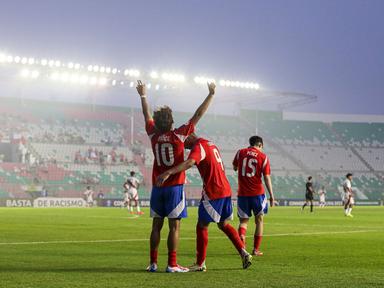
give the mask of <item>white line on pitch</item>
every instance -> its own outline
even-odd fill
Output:
[[[314,227],[321,227],[325,228],[330,227],[340,228],[341,226],[341,225],[331,225],[323,224],[325,225],[313,224],[299,224],[301,223],[290,224],[278,223],[264,222],[264,225],[281,226],[293,226]],[[345,228],[365,229],[367,227],[365,226],[359,226],[347,225],[343,225],[342,227]],[[383,227],[378,227],[370,226],[370,228],[375,229],[380,229]]]
[[[28,245],[51,244],[71,244],[94,243],[103,243],[126,242],[134,242],[149,241],[149,239],[142,238],[140,239],[117,239],[95,240],[68,240],[46,241],[42,241],[20,242],[0,242],[0,246],[13,245]],[[353,231],[343,231],[315,232],[293,233],[268,234],[263,237],[272,237],[293,236],[298,236],[319,235],[323,235],[346,234],[356,233],[379,232],[383,232],[383,230],[357,230]],[[214,236],[208,238],[213,239],[224,239],[228,237],[223,236]],[[195,237],[183,237],[179,240],[195,240]],[[162,239],[160,240],[164,241],[167,239]]]

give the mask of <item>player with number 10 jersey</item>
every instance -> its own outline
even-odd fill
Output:
[[[194,130],[194,125],[190,121],[178,128],[165,133],[157,133],[153,119],[146,124],[146,130],[151,142],[154,158],[152,178],[153,186],[157,177],[164,172],[174,166],[179,164],[184,161],[184,141]],[[183,172],[173,175],[169,178],[163,186],[183,185],[185,182],[185,172]]]
[[[189,272],[188,268],[183,267],[177,264],[177,250],[179,238],[180,219],[187,216],[185,196],[183,185],[185,181],[185,172],[178,173],[171,178],[161,187],[156,186],[155,180],[158,175],[167,170],[184,161],[184,141],[194,130],[195,126],[207,110],[212,100],[215,93],[215,83],[208,83],[209,94],[198,108],[188,123],[176,129],[173,129],[173,119],[172,110],[166,106],[161,107],[154,112],[152,117],[147,99],[146,90],[146,86],[139,80],[136,88],[140,96],[143,114],[147,133],[151,141],[154,158],[152,177],[153,185],[150,202],[150,214],[152,218],[152,229],[150,239],[150,264],[146,270],[150,272],[156,272],[158,268],[157,261],[162,228],[164,223],[164,218],[167,217],[169,229],[167,245],[168,247],[168,265],[165,272]]]

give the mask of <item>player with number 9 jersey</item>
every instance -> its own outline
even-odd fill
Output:
[[[185,147],[191,149],[188,159],[177,166],[168,170],[157,178],[157,185],[161,186],[171,177],[196,165],[203,181],[203,185],[202,198],[199,205],[198,212],[198,222],[196,226],[196,252],[196,263],[189,268],[193,271],[206,271],[205,259],[206,259],[208,240],[208,229],[209,223],[213,222],[217,223],[219,228],[223,231],[232,242],[241,257],[244,269],[248,268],[251,264],[252,257],[245,249],[244,244],[240,238],[235,228],[230,225],[228,221],[232,219],[232,211],[231,188],[226,176],[224,165],[218,147],[211,141],[198,137],[193,133],[188,137]]]
[[[193,159],[198,169],[203,181],[203,198],[206,198],[210,200],[214,200],[231,196],[231,188],[226,176],[223,162],[218,149],[215,144],[203,138],[198,138],[195,144],[188,157],[188,159]]]

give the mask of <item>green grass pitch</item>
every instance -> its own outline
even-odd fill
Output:
[[[148,263],[148,240],[151,223],[147,209],[142,217],[134,218],[124,209],[103,208],[73,209],[0,208],[0,288],[53,287],[57,288],[96,287],[164,287],[168,288],[181,287],[185,288],[194,287],[345,287],[384,287],[384,207],[356,207],[353,212],[354,219],[344,217],[342,207],[329,207],[318,209],[311,215],[308,210],[302,213],[295,207],[277,207],[271,209],[265,219],[265,235],[262,245],[264,256],[254,259],[253,264],[248,270],[241,269],[241,261],[230,242],[215,225],[211,225],[209,232],[210,237],[207,259],[207,273],[164,274],[166,263],[166,241],[161,242],[159,254],[159,273],[148,273],[144,271]],[[180,265],[189,265],[194,262],[195,250],[195,238],[196,208],[189,208],[189,218],[182,221],[178,258]],[[248,244],[254,243],[251,237],[254,229],[252,224],[248,232]],[[165,225],[162,236],[165,241],[167,233]],[[232,223],[237,226],[237,219]]]

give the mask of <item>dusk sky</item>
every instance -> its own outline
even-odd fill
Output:
[[[297,111],[373,114],[384,114],[384,1],[326,0],[211,1],[207,0],[186,1],[72,0],[0,0],[0,50],[40,57],[71,59],[85,63],[104,63],[121,67],[134,66],[146,71],[159,68],[177,70],[192,76],[201,73],[225,78],[258,82],[264,88],[282,91],[293,91],[314,94],[319,97],[318,102],[299,107]]]

